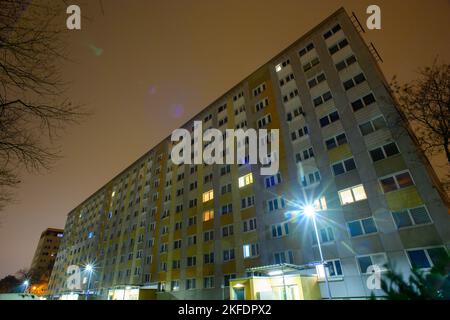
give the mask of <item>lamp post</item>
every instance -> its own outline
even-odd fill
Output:
[[[318,246],[320,257],[322,267],[323,265],[325,281],[328,293],[329,299],[331,300],[332,298],[331,291],[328,279],[327,271],[325,266],[325,262],[322,251],[319,235],[316,220],[316,211],[313,206],[309,205],[304,207],[303,212],[306,216],[312,219],[314,228],[315,235]]]
[[[23,283],[24,287],[24,289],[23,293],[26,293],[29,285],[30,284],[29,280],[25,280]]]
[[[93,266],[91,264],[87,264],[85,268],[85,271],[88,272],[88,281],[85,296],[85,300],[88,300],[89,290],[90,286],[91,278],[93,271]]]

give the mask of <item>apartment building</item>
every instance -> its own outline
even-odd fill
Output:
[[[346,12],[341,8],[191,119],[183,128],[193,131],[193,121],[202,121],[203,129],[280,129],[280,138],[279,159],[279,172],[273,176],[260,176],[260,165],[174,165],[169,157],[173,144],[168,137],[97,191],[68,215],[63,238],[50,283],[50,293],[56,297],[68,292],[66,270],[69,265],[96,265],[90,289],[103,299],[112,298],[116,289],[126,298],[126,289],[155,288],[157,299],[229,299],[229,280],[247,277],[250,268],[284,263],[300,266],[320,261],[318,247],[310,221],[292,213],[310,203],[318,210],[317,224],[333,298],[349,299],[367,298],[373,291],[366,286],[370,266],[388,264],[408,275],[411,267],[430,268],[450,244],[450,223],[447,200],[431,167],[423,162],[414,139],[399,123],[400,115],[376,60]],[[322,298],[327,296],[324,283],[319,281]]]
[[[48,228],[42,232],[29,270],[32,278],[32,286],[29,290],[34,293],[39,294],[45,294],[46,292],[51,273],[56,259],[61,239],[62,239],[64,230],[52,228]]]

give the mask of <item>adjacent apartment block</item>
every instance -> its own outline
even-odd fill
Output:
[[[46,293],[47,288],[50,277],[57,255],[60,244],[60,240],[62,239],[64,230],[52,228],[48,228],[42,232],[29,270],[32,278],[32,286],[29,290],[37,294],[42,294]]]
[[[141,287],[156,288],[158,299],[229,299],[229,280],[248,277],[248,269],[284,263],[298,267],[321,260],[311,221],[291,213],[308,204],[315,205],[320,239],[333,298],[364,298],[382,292],[367,287],[369,267],[376,264],[382,268],[387,263],[408,276],[411,267],[431,268],[440,254],[447,252],[450,244],[450,220],[447,198],[430,166],[423,161],[413,136],[400,123],[402,118],[376,60],[345,10],[341,8],[187,122],[182,128],[193,130],[193,122],[202,120],[203,128],[280,129],[280,148],[277,154],[280,164],[279,172],[273,176],[260,176],[260,165],[174,165],[169,157],[173,144],[168,137],[110,181],[68,214],[64,234],[50,282],[50,294],[56,297],[68,292],[66,284],[68,265],[95,264],[95,269],[90,286],[91,291],[104,299],[113,298],[119,289],[121,298],[134,298],[128,289]],[[327,297],[327,290],[322,280],[318,282],[322,297]]]

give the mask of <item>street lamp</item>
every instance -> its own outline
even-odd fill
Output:
[[[85,271],[88,272],[88,281],[85,296],[85,300],[88,300],[89,290],[91,279],[91,278],[93,271],[93,266],[91,264],[87,264],[85,268]]]
[[[332,298],[331,291],[328,279],[327,270],[325,266],[325,262],[322,251],[321,244],[318,231],[316,220],[316,212],[315,208],[311,205],[306,205],[303,209],[303,211],[304,215],[311,219],[312,219],[314,228],[315,235],[318,246],[320,256],[321,264],[324,270],[324,276],[329,298],[331,300]]]
[[[25,280],[23,283],[24,287],[24,289],[23,293],[27,293],[26,292],[30,283],[29,280]]]

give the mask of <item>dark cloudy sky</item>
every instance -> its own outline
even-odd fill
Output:
[[[70,54],[75,63],[62,66],[65,79],[71,82],[70,96],[76,101],[87,105],[94,114],[80,125],[69,128],[60,139],[63,157],[50,172],[39,175],[22,174],[23,182],[17,192],[17,203],[6,208],[0,215],[0,277],[29,266],[41,232],[48,227],[63,227],[67,213],[119,172],[203,108],[343,5],[350,14],[353,10],[363,23],[366,18],[366,7],[371,4],[378,4],[382,10],[382,31],[369,31],[364,37],[375,44],[384,59],[382,67],[388,79],[395,74],[402,80],[409,80],[415,77],[414,71],[420,66],[429,65],[437,55],[445,62],[450,62],[450,4],[448,0],[396,0],[382,1],[350,0],[346,1],[328,0],[181,0],[137,1],[103,0],[103,14],[98,0],[81,1],[70,1],[80,5],[82,12],[87,17],[82,20],[82,31],[67,31]]]

